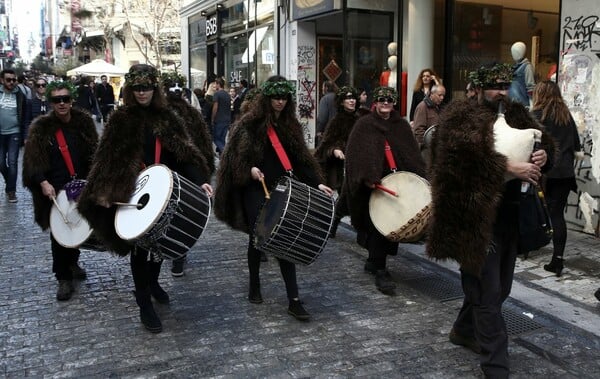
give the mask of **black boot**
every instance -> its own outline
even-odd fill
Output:
[[[250,285],[249,294],[248,298],[250,302],[251,303],[255,304],[259,304],[263,302],[263,300],[260,289],[260,284],[258,283],[251,282]]]
[[[161,287],[157,281],[150,284],[150,292],[152,296],[158,303],[163,304],[167,304],[171,301],[170,300],[168,293]]]
[[[336,238],[337,231],[341,218],[335,216],[332,224],[330,234],[330,238]]]
[[[302,303],[301,301],[297,299],[296,300],[292,299],[291,298],[289,302],[288,313],[300,321],[308,321],[310,318],[310,314],[303,308]]]
[[[562,275],[563,265],[563,261],[562,257],[552,257],[551,263],[544,265],[544,270],[548,271],[549,272],[555,273],[558,278]]]
[[[599,302],[600,300],[600,287],[595,293],[594,295]]]
[[[394,291],[396,287],[395,283],[392,280],[387,270],[383,269],[384,270],[377,270],[376,275],[376,280],[375,284],[377,289],[384,294],[389,295],[394,295],[395,293]]]
[[[140,308],[140,318],[142,323],[146,329],[152,333],[158,333],[162,332],[162,326],[161,322],[159,318],[155,312],[150,298],[150,290],[144,290],[140,291],[135,291],[136,302]]]

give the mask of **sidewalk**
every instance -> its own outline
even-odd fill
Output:
[[[362,271],[366,252],[355,244],[355,233],[342,226],[337,238],[330,240],[322,256],[310,267],[297,267],[300,295],[312,317],[309,323],[299,322],[286,313],[287,301],[278,265],[272,257],[261,268],[261,286],[264,303],[258,305],[247,302],[248,277],[246,257],[247,235],[229,230],[212,216],[207,229],[190,253],[185,277],[174,278],[169,274],[170,262],[165,262],[160,281],[171,297],[171,304],[155,306],[165,328],[161,334],[150,334],[142,327],[134,299],[128,258],[118,258],[106,252],[82,251],[81,264],[88,272],[88,280],[77,283],[75,296],[68,302],[55,301],[56,282],[52,275],[48,235],[33,224],[30,197],[20,188],[18,204],[0,199],[0,296],[0,378],[149,378],[243,378],[247,377],[296,378],[364,377],[369,378],[481,378],[477,355],[448,342],[448,334],[462,298],[458,276],[453,269],[438,265],[422,256],[423,245],[402,245],[403,251],[389,259],[389,268],[398,287],[394,297],[384,296],[375,289],[373,276]],[[541,310],[529,300],[513,297],[507,302],[504,312],[508,324],[512,378],[600,378],[600,339],[591,326],[580,326]],[[567,303],[573,309],[599,318],[600,306],[576,300],[541,285],[556,282],[537,268],[520,268],[516,285],[551,299]],[[584,251],[589,240],[570,237],[567,247],[576,245]],[[570,268],[559,281],[574,280],[575,269]],[[519,266],[544,260],[536,254]],[[527,275],[539,275],[538,284],[528,280]]]

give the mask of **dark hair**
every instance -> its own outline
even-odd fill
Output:
[[[323,83],[326,92],[336,92],[337,90],[337,85],[332,81],[328,80]]]
[[[248,81],[246,79],[242,79],[241,78],[240,83],[243,87],[248,88]]]
[[[153,86],[153,96],[150,104],[153,108],[160,109],[165,109],[167,106],[166,98],[161,87],[158,84],[158,73],[155,67],[145,64],[138,64],[131,66],[128,73],[125,77],[126,81],[123,91],[123,100],[124,104],[129,106],[138,104],[133,91],[133,86],[136,84],[145,84]]]
[[[0,73],[0,78],[4,79],[6,73],[16,75],[15,71],[12,69],[3,69]]]
[[[225,86],[225,82],[223,78],[219,77],[218,76],[215,80],[216,83],[222,88],[226,87]]]

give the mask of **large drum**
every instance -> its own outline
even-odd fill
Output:
[[[254,228],[254,244],[257,249],[272,254],[278,258],[305,265],[310,265],[319,257],[327,242],[332,224],[334,213],[334,200],[322,192],[303,183],[284,176],[279,179],[278,183],[261,209]]]
[[[414,242],[420,240],[424,235],[430,214],[430,204],[432,199],[430,186],[427,180],[411,172],[400,171],[385,176],[381,182],[382,186],[395,192],[397,196],[381,190],[373,190],[370,197],[369,206],[370,217],[376,229],[389,240],[395,242]]]
[[[130,204],[139,204],[135,206],[120,205],[115,215],[115,228],[119,237],[128,241],[134,241],[136,245],[150,251],[159,253],[163,258],[174,259],[185,256],[198,239],[207,225],[211,209],[210,200],[204,190],[185,178],[161,164],[156,164],[148,167],[138,175],[135,191],[129,201]]]
[[[69,200],[65,190],[63,189],[57,195],[55,204],[52,207],[50,213],[50,226],[52,235],[57,242],[61,245],[68,248],[81,248],[100,251],[105,250],[104,246],[97,241],[93,236],[93,230],[90,226],[87,221],[77,210],[77,202]]]

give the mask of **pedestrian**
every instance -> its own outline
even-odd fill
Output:
[[[32,193],[35,221],[44,231],[50,227],[50,213],[55,197],[71,179],[84,179],[88,174],[93,154],[98,144],[98,136],[94,123],[89,114],[71,106],[76,92],[75,87],[69,82],[52,81],[46,89],[46,93],[51,105],[50,112],[35,119],[31,125],[23,156],[23,184]],[[56,297],[59,301],[69,300],[74,292],[73,279],[84,280],[87,275],[84,269],[79,266],[80,249],[61,246],[51,232],[52,270],[58,282]],[[74,171],[70,173],[69,160]],[[35,83],[42,83],[39,79]]]
[[[238,94],[237,88],[233,87],[232,86],[229,90],[230,99],[231,119],[233,124],[236,121],[239,116],[240,112],[240,107],[242,100]]]
[[[43,115],[51,111],[46,97],[47,81],[44,77],[38,77],[35,81],[34,87],[35,91],[32,98],[31,105],[31,118],[34,119],[39,115]]]
[[[79,201],[79,211],[87,219],[104,246],[122,256],[130,254],[130,263],[135,289],[135,297],[140,310],[140,319],[145,328],[154,334],[162,331],[162,324],[154,309],[151,297],[163,305],[171,300],[168,295],[161,287],[158,280],[163,259],[162,254],[154,249],[149,250],[138,245],[133,245],[117,237],[114,220],[117,207],[114,202],[128,202],[135,188],[138,175],[142,168],[157,163],[162,164],[201,187],[211,197],[210,172],[206,160],[192,141],[183,122],[167,105],[165,96],[159,83],[158,71],[153,67],[145,64],[132,65],[125,77],[126,82],[123,92],[124,106],[118,109],[111,115],[94,158],[86,186]]]
[[[387,140],[398,170],[412,172],[422,177],[426,177],[425,164],[419,152],[418,146],[408,122],[393,108],[398,98],[396,90],[390,87],[378,87],[373,92],[375,110],[357,120],[347,142],[345,155],[346,161],[346,178],[344,191],[347,196],[352,224],[357,231],[357,239],[360,245],[368,250],[368,256],[364,267],[365,271],[374,274],[376,289],[387,295],[394,295],[395,285],[390,274],[386,269],[387,255],[397,255],[398,242],[389,241],[374,227],[369,214],[369,198],[376,185],[380,183],[382,178],[394,170],[386,158],[385,148]]]
[[[442,110],[442,105],[446,91],[443,85],[433,85],[428,96],[426,96],[416,108],[414,114],[413,131],[420,148],[423,149],[424,139],[424,135],[428,128],[439,123],[440,114]]]
[[[468,82],[465,89],[465,95],[466,99],[472,99],[476,100],[477,96],[477,94],[474,86],[472,82]]]
[[[332,190],[323,184],[318,164],[309,151],[304,141],[302,127],[295,114],[295,106],[293,102],[294,88],[283,76],[272,76],[262,85],[261,92],[254,101],[255,106],[242,116],[234,128],[227,146],[223,154],[217,173],[217,191],[215,197],[214,208],[216,217],[225,222],[232,228],[249,234],[248,254],[249,284],[249,294],[248,298],[251,303],[262,303],[259,274],[260,266],[260,251],[253,246],[254,226],[265,197],[260,180],[264,180],[268,188],[273,188],[281,177],[289,174],[285,169],[268,137],[269,130],[275,132],[292,165],[294,177],[312,187],[318,188],[331,196]],[[289,304],[288,313],[299,320],[308,320],[311,316],[304,308],[299,298],[295,264],[287,260],[278,258],[279,265],[285,284]]]
[[[543,81],[535,86],[533,93],[533,105],[531,109],[532,113],[544,126],[544,130],[550,134],[558,146],[553,168],[545,174],[545,196],[550,215],[553,231],[552,239],[553,243],[553,255],[549,264],[544,265],[544,269],[555,274],[560,278],[564,265],[564,254],[567,236],[567,230],[564,213],[568,197],[570,191],[577,193],[577,184],[575,179],[574,162],[576,157],[583,159],[583,153],[576,124],[570,112],[561,95],[558,85],[551,81]]]
[[[0,95],[1,99],[0,104],[0,170],[5,182],[5,191],[7,199],[11,203],[15,203],[19,200],[16,195],[16,187],[18,172],[18,158],[20,149],[27,137],[27,127],[30,122],[30,106],[25,95],[19,89],[16,85],[17,80],[15,71],[11,69],[5,69],[0,72]]]
[[[108,117],[115,107],[115,100],[114,89],[112,85],[108,81],[107,75],[101,75],[101,83],[95,88],[96,96],[104,123],[108,122]]]
[[[80,80],[77,86],[77,95],[73,104],[73,106],[82,110],[86,111],[95,118],[95,121],[100,121],[101,115],[100,110],[96,96],[92,88],[93,84],[92,85],[93,79],[85,76],[80,78]]]
[[[162,73],[161,80],[164,92],[166,95],[168,107],[172,110],[184,121],[184,125],[193,142],[204,157],[209,170],[209,177],[213,176],[215,169],[214,154],[212,142],[208,126],[205,122],[201,114],[187,99],[183,87],[185,79],[177,73]],[[184,275],[185,256],[172,260],[171,274],[175,277],[180,277]]]
[[[357,91],[359,93],[358,106],[357,113],[360,117],[361,116],[365,115],[371,112],[371,108],[369,104],[369,96],[366,90],[362,88],[358,88]]]
[[[17,86],[25,95],[28,101],[32,99],[32,90],[27,84],[27,80],[24,74],[20,74],[19,76],[18,74],[17,82],[18,82]]]
[[[416,108],[426,96],[428,96],[431,89],[433,85],[438,85],[443,84],[441,80],[438,76],[433,69],[427,68],[421,70],[414,85],[409,116],[409,120],[412,122],[414,119],[414,115]]]
[[[211,116],[213,141],[216,146],[216,153],[220,156],[223,151],[225,146],[227,133],[231,124],[232,116],[231,98],[228,92],[224,90],[225,83],[222,78],[216,78],[213,84],[215,91],[212,97],[212,107]]]
[[[334,218],[330,233],[330,238],[335,238],[337,229],[342,217],[346,216],[349,212],[347,206],[346,198],[342,190],[344,178],[344,171],[345,155],[347,140],[358,117],[356,111],[358,93],[356,89],[350,86],[343,86],[338,91],[336,97],[336,102],[339,106],[335,116],[327,125],[321,143],[317,148],[314,154],[319,163],[326,178],[326,185],[338,192],[338,198],[336,202]]]
[[[512,77],[512,67],[506,64],[485,65],[469,75],[477,91],[477,102],[457,99],[446,106],[436,132],[433,147],[433,160],[430,170],[432,190],[432,211],[426,248],[427,254],[434,259],[455,259],[460,265],[461,280],[465,300],[449,335],[450,343],[467,347],[480,355],[480,366],[485,376],[491,378],[505,378],[509,377],[508,336],[501,306],[510,294],[518,248],[519,230],[519,204],[522,182],[537,185],[543,170],[551,167],[553,144],[548,135],[542,134],[541,148],[531,154],[531,162],[519,162],[509,159],[494,149],[494,123],[501,116],[512,129],[539,129],[538,125],[522,104],[509,101],[507,96]],[[516,179],[505,181],[507,174]]]
[[[317,113],[315,140],[315,148],[321,143],[322,136],[328,123],[335,115],[338,108],[336,100],[337,85],[332,81],[328,80],[323,83],[322,88],[322,96],[319,102]]]

